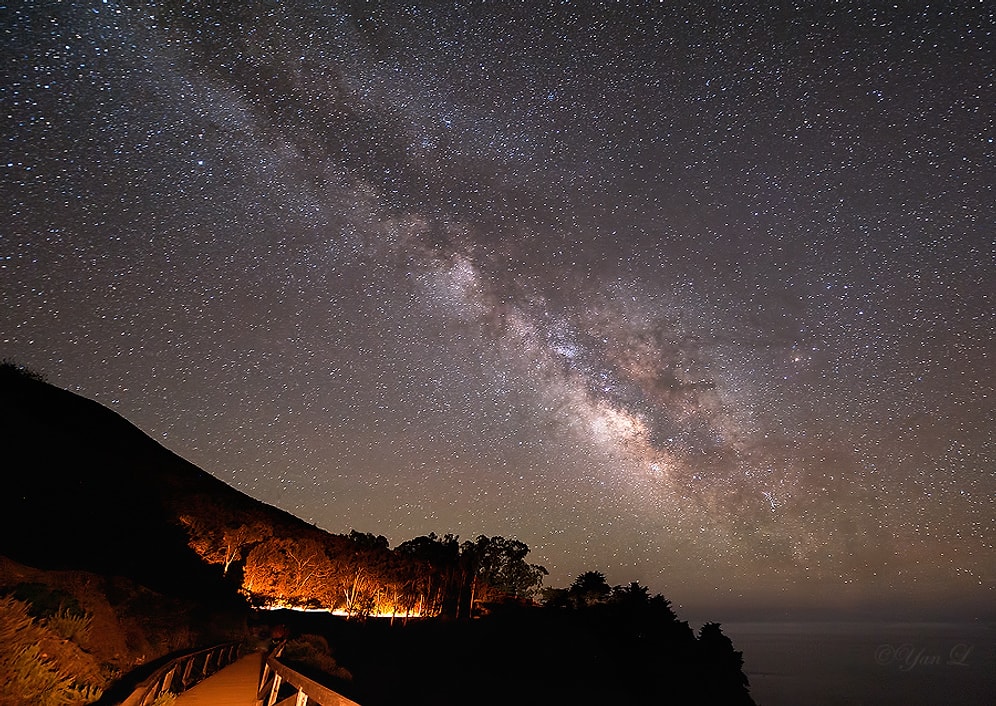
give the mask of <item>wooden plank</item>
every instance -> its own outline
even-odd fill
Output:
[[[255,706],[261,663],[261,655],[257,652],[244,657],[179,695],[176,701],[177,706]]]

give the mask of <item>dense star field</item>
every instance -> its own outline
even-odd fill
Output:
[[[877,9],[842,3],[761,12],[750,3],[272,2],[28,2],[2,9],[3,194],[0,260],[0,354],[111,407],[176,452],[228,483],[333,532],[372,531],[397,543],[429,531],[513,536],[527,543],[556,586],[589,569],[603,570],[613,584],[637,579],[681,605],[719,619],[740,609],[978,614],[996,593],[993,329],[994,217],[994,14],[988,2]]]

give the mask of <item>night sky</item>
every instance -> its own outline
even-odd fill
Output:
[[[15,2],[3,7],[0,291],[0,354],[120,413],[163,444],[229,484],[331,531],[383,533],[394,544],[427,532],[516,536],[561,587],[584,570],[601,569],[612,584],[639,580],[686,609],[719,618],[740,613],[977,614],[996,603],[996,455],[994,451],[994,9],[985,1],[871,8],[843,2],[757,11],[752,3],[322,2]]]

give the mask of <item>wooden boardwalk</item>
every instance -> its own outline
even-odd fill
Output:
[[[240,659],[179,695],[176,701],[176,706],[255,706],[258,683],[261,666],[261,653],[252,653]]]

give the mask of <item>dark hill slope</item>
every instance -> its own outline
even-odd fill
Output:
[[[173,594],[202,593],[206,585],[219,583],[217,568],[206,566],[189,547],[177,517],[186,514],[261,521],[288,535],[319,531],[287,513],[258,501],[234,489],[164,448],[122,417],[95,402],[43,382],[8,363],[0,365],[0,463],[3,487],[0,496],[0,553],[41,568],[78,569],[130,577],[147,586]]]

